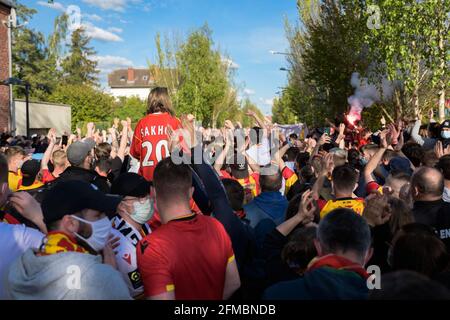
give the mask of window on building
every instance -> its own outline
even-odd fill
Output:
[[[126,81],[125,75],[124,77],[123,75],[120,79],[120,81]]]
[[[148,76],[146,75],[144,75],[143,78],[144,81],[148,81]]]

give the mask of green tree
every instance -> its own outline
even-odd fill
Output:
[[[177,112],[182,113],[192,112],[205,126],[214,126],[218,111],[225,100],[229,89],[229,85],[220,52],[213,49],[214,43],[212,39],[211,32],[207,25],[189,34],[187,41],[181,47],[177,53],[178,67],[182,83],[177,93]]]
[[[156,37],[155,41],[157,56],[154,63],[148,62],[151,74],[155,80],[156,84],[167,87],[171,96],[173,103],[178,114],[192,113],[206,126],[214,126],[221,125],[225,119],[236,119],[239,112],[239,105],[237,101],[237,91],[232,81],[234,75],[233,68],[227,63],[219,49],[215,48],[211,29],[206,25],[201,28],[193,31],[184,39],[175,33],[170,37],[166,35],[163,42],[159,33]]]
[[[115,103],[114,98],[92,86],[81,84],[62,84],[57,86],[48,99],[52,102],[66,104],[71,106],[72,122],[72,129],[76,128],[77,124],[85,122],[101,122],[110,120],[113,112]]]
[[[364,75],[368,66],[367,51],[364,45],[365,35],[368,31],[364,17],[365,7],[361,1],[355,0],[325,0],[321,3],[319,15],[316,19],[302,15],[301,23],[305,26],[305,32],[301,40],[306,44],[301,55],[301,59],[297,62],[302,64],[303,80],[317,89],[316,100],[319,100],[329,106],[331,115],[347,111],[348,107],[347,99],[353,92],[350,82],[351,76],[354,71]]]
[[[257,125],[254,120],[254,118],[247,116],[246,113],[250,111],[254,111],[258,116],[260,119],[264,119],[264,116],[258,107],[247,98],[243,101],[241,114],[240,115],[240,121],[243,126],[243,127],[248,128]]]
[[[56,66],[49,57],[49,53],[46,45],[44,36],[42,33],[28,27],[27,26],[29,22],[37,11],[20,4],[16,3],[17,23],[20,27],[14,28],[12,36],[12,54],[13,76],[21,79],[27,82],[31,85],[31,98],[38,100],[45,101],[49,91],[53,89],[58,81],[56,74]],[[14,86],[14,95],[22,99],[25,95],[25,89],[21,86]]]
[[[72,33],[71,42],[68,46],[68,55],[63,60],[61,65],[63,70],[63,79],[65,83],[75,85],[81,85],[83,84],[93,86],[98,86],[98,80],[97,75],[99,71],[97,69],[97,62],[91,58],[96,54],[93,48],[89,46],[90,38],[85,35],[83,28],[79,28]]]
[[[155,81],[156,85],[164,87],[168,89],[170,95],[173,99],[177,99],[176,93],[180,86],[180,77],[178,65],[177,54],[175,54],[179,51],[182,42],[181,37],[175,34],[173,34],[171,38],[167,33],[164,37],[164,44],[161,43],[161,36],[158,32],[155,38],[155,44],[157,51],[156,63],[152,63],[149,59],[148,62],[150,73]],[[175,105],[177,104],[175,100]]]
[[[128,116],[132,121],[134,123],[140,120],[146,113],[147,107],[146,103],[137,97],[129,97],[131,98],[120,97],[119,100],[114,107],[114,110],[112,114],[111,119],[116,118],[116,117],[120,119],[126,119]]]
[[[52,59],[55,64],[59,64],[62,58],[65,54],[64,40],[67,38],[68,32],[68,15],[64,13],[56,18],[54,22],[54,29],[53,33],[49,36],[48,41],[49,58]]]
[[[448,67],[449,55],[449,33],[448,14],[450,7],[450,0],[432,0],[428,1],[408,0],[375,0],[368,3],[377,5],[380,10],[380,28],[372,28],[367,38],[371,53],[379,68],[379,74],[385,74],[392,80],[399,80],[403,83],[403,87],[407,111],[411,111],[416,115],[423,113],[428,107],[424,102],[423,92],[433,91],[434,95],[439,98],[440,118],[444,117],[445,92],[449,79]]]
[[[286,104],[286,99],[275,98],[272,109],[272,121],[273,123],[282,124],[293,124],[297,122],[297,116],[290,109],[290,108],[289,104]]]

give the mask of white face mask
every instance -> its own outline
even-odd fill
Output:
[[[93,222],[78,217],[74,215],[71,216],[77,220],[78,220],[91,225],[92,230],[92,234],[89,238],[85,238],[77,233],[75,233],[76,236],[86,242],[91,248],[97,252],[100,252],[105,246],[107,242],[112,228],[111,223],[107,217],[101,219]]]
[[[450,139],[450,131],[446,130],[447,131],[442,131],[441,133],[441,137],[445,139]]]
[[[149,221],[152,217],[154,213],[154,207],[153,200],[149,198],[145,198],[147,199],[142,203],[139,201],[137,201],[133,203],[134,211],[130,216],[134,221],[140,224],[143,224]]]

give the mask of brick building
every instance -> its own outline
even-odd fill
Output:
[[[9,15],[11,14],[12,4],[9,0],[0,0],[0,82],[10,77],[9,71],[10,65],[10,60],[8,34],[9,30],[8,26],[9,22]],[[11,100],[9,88],[8,86],[0,85],[0,130],[3,130],[4,126],[9,128],[10,124],[10,98]]]

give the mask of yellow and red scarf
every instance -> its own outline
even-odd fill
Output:
[[[369,276],[369,275],[364,268],[360,265],[343,257],[333,254],[329,254],[324,256],[315,258],[308,264],[307,272],[323,267],[327,267],[338,270],[345,270],[354,272],[358,274],[366,280]]]
[[[65,252],[71,252],[88,253],[88,251],[81,246],[77,244],[75,238],[70,236],[63,232],[56,231],[54,232],[49,232],[44,240],[43,244],[41,246],[40,250],[40,254],[44,255],[48,255],[60,253]]]

